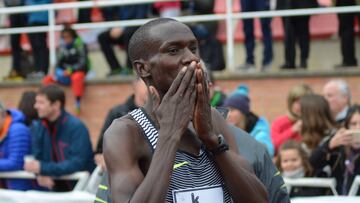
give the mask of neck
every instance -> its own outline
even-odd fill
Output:
[[[52,115],[47,118],[47,120],[50,120],[48,121],[53,122],[57,120],[60,116],[62,111],[60,110],[56,111],[55,111]]]

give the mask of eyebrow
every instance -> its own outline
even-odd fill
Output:
[[[194,45],[197,45],[197,40],[195,39],[193,40],[188,41],[184,40],[170,41],[168,41],[166,42],[161,45],[160,48],[161,49],[165,48],[169,46],[174,45],[180,46],[188,42],[188,44],[192,45],[196,44]]]

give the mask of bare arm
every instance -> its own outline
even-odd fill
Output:
[[[136,147],[136,141],[137,143],[136,134],[137,132],[130,128],[135,128],[125,119],[121,119],[113,122],[113,123],[105,133],[104,140],[104,156],[106,164],[109,174],[109,181],[113,202],[128,202],[133,194],[144,178],[144,176],[140,169],[138,163],[140,155],[140,151]]]

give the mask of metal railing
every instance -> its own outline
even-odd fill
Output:
[[[226,12],[222,14],[194,15],[176,17],[177,20],[183,22],[196,22],[215,21],[226,20],[226,43],[227,47],[226,56],[227,67],[230,71],[235,69],[234,60],[234,33],[233,20],[239,19],[258,18],[284,16],[295,16],[317,14],[340,13],[360,12],[360,6],[335,7],[321,8],[301,9],[283,10],[269,11],[253,12],[233,13],[233,0],[226,0]],[[25,13],[39,11],[48,11],[49,18],[49,22],[48,26],[21,27],[19,28],[6,28],[0,29],[0,35],[41,32],[49,32],[50,65],[51,67],[55,67],[56,61],[55,32],[62,30],[62,25],[55,25],[55,11],[65,9],[101,7],[125,5],[132,5],[146,3],[152,3],[156,1],[170,1],[168,0],[119,0],[117,1],[92,1],[78,2],[62,3],[17,7],[12,7],[0,8],[0,14],[6,14]],[[141,25],[152,19],[149,18],[147,19],[126,20],[120,21],[99,22],[75,24],[72,26],[76,30],[84,29],[107,28],[122,26],[136,26]]]

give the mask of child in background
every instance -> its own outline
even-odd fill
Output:
[[[313,171],[309,162],[307,154],[302,148],[300,144],[296,141],[292,140],[287,140],[279,149],[278,157],[276,161],[276,164],[284,178],[295,179],[297,178],[312,177]],[[313,188],[305,187],[292,187],[290,192],[290,197],[305,196],[314,196],[323,194],[322,189]]]
[[[86,46],[78,36],[75,30],[74,30],[68,26],[65,26],[61,33],[61,40],[59,50],[59,54],[58,63],[54,75],[49,75],[44,78],[43,83],[45,85],[54,83],[58,83],[64,85],[71,85],[72,91],[75,96],[76,100],[75,107],[75,111],[77,115],[80,113],[80,100],[83,95],[85,86],[85,76],[89,68],[89,62],[87,54],[87,50]]]

